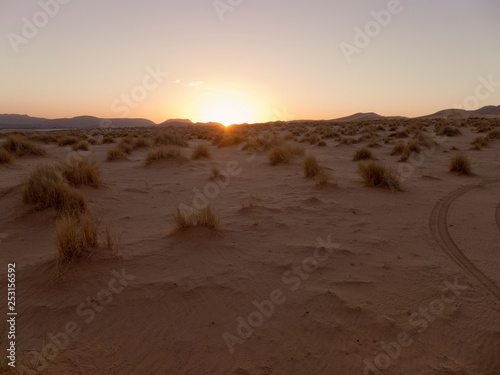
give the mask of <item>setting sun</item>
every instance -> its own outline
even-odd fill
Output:
[[[231,92],[219,90],[203,97],[198,105],[198,116],[201,122],[217,122],[227,126],[234,124],[249,123],[258,121],[260,111],[255,101],[246,95],[236,92]]]

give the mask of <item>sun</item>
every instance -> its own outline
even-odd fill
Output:
[[[201,122],[217,122],[227,126],[235,124],[249,123],[253,123],[257,121],[258,113],[258,109],[253,99],[245,95],[237,92],[228,92],[219,90],[221,91],[208,94],[202,99],[198,109],[199,111],[199,117]]]

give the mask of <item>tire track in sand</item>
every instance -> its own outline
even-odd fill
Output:
[[[464,254],[453,240],[449,233],[448,228],[447,218],[450,207],[455,200],[461,196],[479,186],[474,184],[472,185],[467,185],[450,193],[443,199],[436,204],[432,212],[430,220],[430,228],[433,235],[436,240],[447,255],[462,268],[471,274],[495,297],[500,301],[500,288],[473,264]],[[500,230],[500,204],[497,208],[495,217]],[[500,179],[482,181],[483,186],[495,183],[500,182]]]

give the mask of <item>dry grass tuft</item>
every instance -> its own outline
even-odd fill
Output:
[[[58,250],[57,269],[64,272],[73,261],[77,260],[90,255],[90,249],[98,246],[98,225],[88,213],[76,215],[62,215],[56,222],[56,246]]]
[[[221,229],[220,221],[217,215],[214,211],[210,205],[204,208],[193,214],[185,214],[178,206],[176,211],[173,216],[174,222],[178,231],[182,231],[196,226],[201,227],[205,227],[211,230],[216,231]]]
[[[323,168],[322,167],[315,177],[316,185],[319,187],[323,187],[328,185],[329,183],[330,176],[328,172]]]
[[[63,177],[60,171],[56,167],[52,166],[40,165],[33,171],[24,187],[22,194],[23,202],[33,206],[36,210],[41,210],[49,208],[53,208],[60,212],[72,214],[86,211],[86,204],[84,198],[75,188],[71,187]]]
[[[91,148],[91,143],[90,145],[89,141],[83,140],[81,141],[79,141],[79,142],[72,145],[72,149],[76,151],[78,150],[89,151]]]
[[[72,185],[87,185],[97,187],[101,186],[101,174],[99,169],[95,162],[84,159],[72,159],[61,164],[62,173],[64,178]]]
[[[359,163],[358,168],[366,186],[375,187],[379,187],[388,188],[392,190],[401,190],[400,184],[400,180],[399,176],[396,171],[388,167],[383,166],[376,162],[371,162],[365,163]]]
[[[136,149],[149,148],[151,147],[151,144],[148,139],[144,138],[145,137],[140,137],[133,141],[133,149],[136,150]]]
[[[191,157],[193,160],[197,160],[203,158],[210,158],[210,155],[209,150],[207,146],[202,144],[199,144],[193,151]]]
[[[33,142],[26,138],[22,136],[16,135],[9,135],[4,142],[1,147],[8,152],[17,156],[20,157],[27,155],[38,156],[42,156],[46,155],[46,151],[44,148],[37,145]]]
[[[57,141],[57,142],[59,146],[64,146],[77,144],[79,142],[79,138],[75,136],[61,136]]]
[[[220,171],[216,166],[213,166],[210,171],[209,180],[213,180],[212,181],[217,179],[221,179],[223,178],[223,174]]]
[[[0,164],[3,164],[10,163],[12,159],[12,156],[7,150],[0,148]]]
[[[471,175],[472,173],[470,164],[467,158],[464,154],[458,154],[451,160],[449,168],[450,172],[454,172],[459,174],[460,175]]]
[[[116,160],[125,159],[127,154],[120,148],[116,147],[115,148],[108,150],[106,161],[114,161]]]
[[[303,163],[304,173],[307,178],[313,178],[317,176],[321,169],[317,160],[315,156],[311,154],[307,154],[305,158]]]
[[[305,152],[303,147],[290,145],[290,144],[285,143],[281,145],[273,147],[269,155],[269,161],[270,165],[274,166],[282,164],[289,164],[293,157],[298,156],[304,155]]]
[[[481,149],[489,144],[489,138],[487,137],[479,136],[481,137],[477,137],[472,143],[472,149],[475,150],[481,150]]]
[[[145,163],[147,166],[155,162],[165,160],[169,160],[181,162],[184,162],[188,160],[186,156],[182,152],[179,147],[171,146],[161,146],[155,149],[150,150],[146,156]]]
[[[376,158],[374,157],[372,152],[368,149],[364,147],[358,150],[357,150],[353,158],[353,161],[370,160],[375,160]]]
[[[166,131],[160,131],[154,138],[154,142],[155,146],[174,146],[187,147],[188,145],[186,141],[180,136]]]

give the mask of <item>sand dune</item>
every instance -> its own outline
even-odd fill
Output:
[[[498,128],[499,124],[491,119],[486,130],[483,120],[456,123],[439,120],[383,120],[363,123],[257,126],[234,128],[173,128],[165,130],[185,139],[189,146],[179,148],[187,158],[198,144],[207,145],[211,158],[184,161],[166,160],[144,165],[149,148],[136,149],[119,161],[106,161],[107,154],[119,141],[133,135],[142,136],[154,143],[156,129],[104,129],[73,134],[96,142],[88,151],[76,151],[47,139],[45,157],[24,156],[0,166],[0,256],[2,264],[17,263],[17,365],[35,368],[38,374],[224,374],[247,375],[276,374],[500,374],[500,319],[500,260],[498,256],[500,233],[500,141],[491,134],[489,144],[480,150],[471,150],[473,140]],[[57,254],[54,239],[56,213],[52,210],[34,211],[21,202],[25,180],[39,163],[54,164],[71,156],[94,161],[102,172],[102,187],[77,186],[94,218],[110,225],[120,238],[118,253],[100,248],[91,249],[90,257],[75,262],[60,280],[52,279]],[[399,171],[402,191],[365,187],[353,158],[355,151],[367,146],[380,163]],[[304,177],[303,156],[292,157],[289,164],[269,165],[269,143],[285,141],[312,154],[331,177],[327,186],[317,188],[314,179]],[[173,215],[179,203],[194,208],[202,201],[210,201],[223,227],[217,232],[199,226],[176,232]],[[403,163],[390,153],[398,142],[410,143],[417,134],[431,141]],[[474,175],[462,176],[449,172],[450,159],[461,151],[467,155]],[[446,126],[457,127],[461,134],[453,137],[436,135]],[[208,179],[214,165],[223,173],[221,179]],[[112,135],[117,143],[99,144],[105,135]],[[5,285],[7,268],[2,268],[0,274]],[[5,286],[0,294],[6,300]]]

